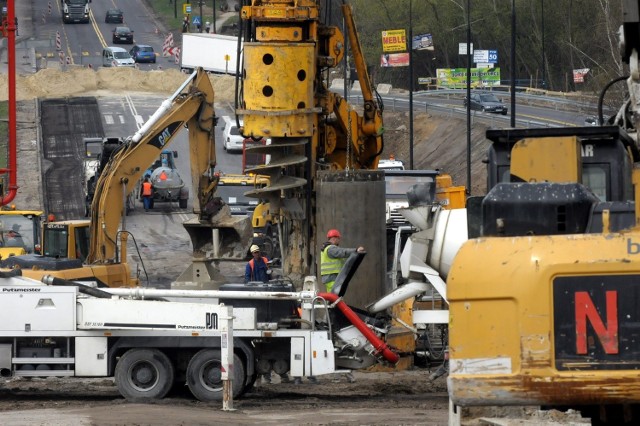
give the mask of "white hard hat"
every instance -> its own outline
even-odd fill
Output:
[[[259,246],[254,244],[250,248],[250,252],[253,253],[259,251],[260,251],[260,247]]]

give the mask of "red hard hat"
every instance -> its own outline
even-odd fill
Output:
[[[327,236],[328,240],[330,238],[336,237],[340,238],[341,236],[340,232],[336,229],[332,229],[328,231]]]

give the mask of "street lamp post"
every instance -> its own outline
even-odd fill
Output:
[[[541,25],[542,37],[541,41],[542,47],[542,89],[546,89],[546,76],[545,55],[545,42],[544,37],[545,33],[544,26],[544,0],[541,0]]]
[[[515,94],[516,86],[516,41],[515,32],[516,34],[515,0],[512,0],[512,20],[511,24],[512,28],[511,35],[511,99],[511,117],[510,124],[512,128],[516,128],[516,98]]]
[[[410,144],[409,148],[410,160],[409,164],[410,166],[410,170],[414,170],[414,149],[413,106],[413,93],[414,89],[413,66],[413,52],[412,43],[413,39],[412,30],[412,0],[409,0],[409,41],[409,80],[409,128]]]
[[[213,23],[212,21],[213,29],[213,33],[215,34],[217,33],[216,26],[216,0],[213,0]]]
[[[466,157],[467,165],[467,193],[471,195],[471,107],[470,109],[471,101],[471,47],[470,8],[470,0],[467,0],[467,44],[466,48],[467,56],[467,159]]]

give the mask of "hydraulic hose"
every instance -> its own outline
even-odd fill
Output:
[[[336,306],[347,318],[367,339],[374,347],[376,351],[376,354],[381,354],[389,363],[396,364],[399,360],[399,356],[390,349],[358,316],[345,302],[339,301]],[[319,293],[318,296],[323,298],[332,303],[338,302],[339,297],[338,295],[331,293]]]
[[[44,284],[54,286],[73,286],[77,287],[79,292],[98,298],[102,298],[109,299],[113,297],[110,293],[82,284],[72,281],[67,280],[49,275],[44,275],[41,280]]]

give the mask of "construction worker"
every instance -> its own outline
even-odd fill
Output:
[[[23,241],[21,236],[16,230],[12,229],[7,232],[7,237],[5,243],[6,247],[24,247],[24,241]]]
[[[260,247],[254,243],[250,248],[250,251],[253,257],[247,264],[245,270],[245,282],[256,281],[267,283],[271,278],[268,266],[268,258],[261,255]]]
[[[352,248],[339,248],[341,236],[340,232],[336,229],[330,229],[327,234],[327,240],[324,244],[321,251],[321,272],[322,282],[325,286],[327,292],[332,292],[333,287],[336,279],[347,259],[351,254],[356,252],[361,253],[365,252],[364,246],[360,246],[356,249]],[[355,379],[352,373],[345,373],[345,377],[349,383],[354,383]],[[339,382],[339,378],[333,380]]]
[[[325,242],[321,250],[321,272],[322,282],[325,286],[327,292],[331,292],[336,279],[346,260],[354,252],[365,253],[364,247],[360,246],[356,249],[352,248],[339,248],[341,236],[340,232],[336,229],[330,229],[327,234],[327,242]]]
[[[153,197],[153,184],[149,181],[149,177],[145,176],[144,180],[141,187],[141,196],[143,201],[145,212],[147,212],[151,208],[151,204]]]

